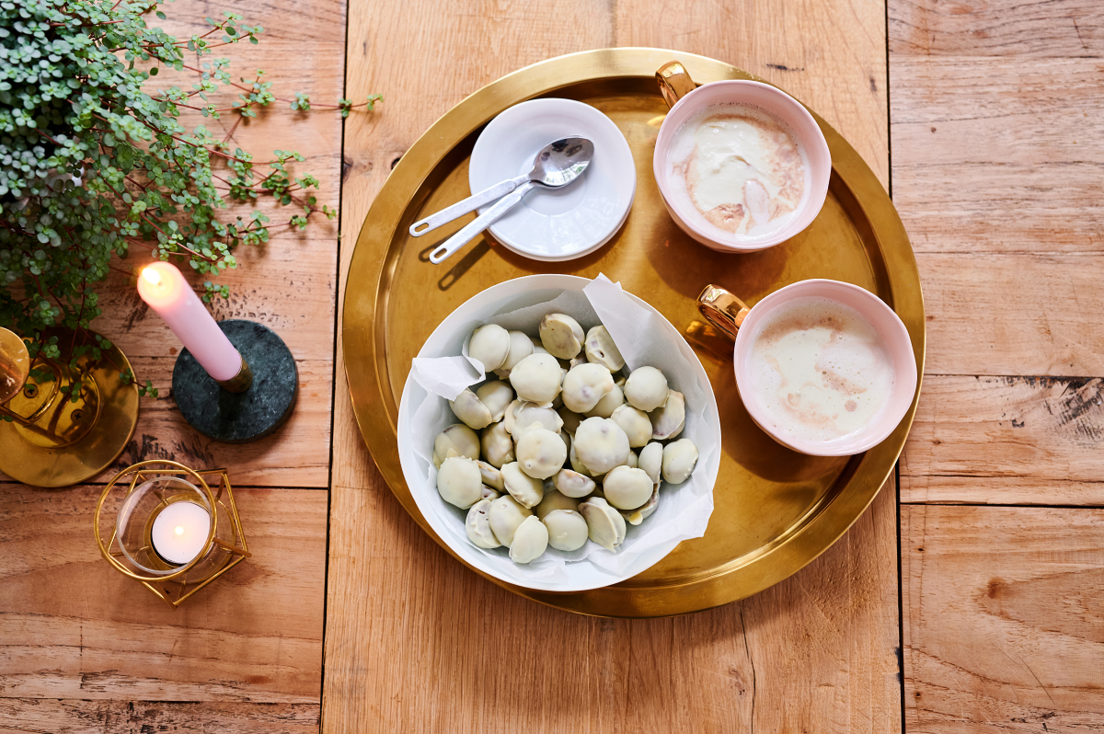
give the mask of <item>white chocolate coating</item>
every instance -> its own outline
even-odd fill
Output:
[[[565,509],[559,509],[549,512],[542,520],[548,530],[548,544],[555,549],[568,552],[578,550],[586,543],[589,533],[588,527],[584,518],[577,511]]]
[[[564,468],[553,477],[554,486],[564,495],[571,498],[580,498],[585,497],[593,492],[597,486],[593,479],[570,469]]]
[[[644,366],[633,371],[625,382],[624,391],[627,402],[642,411],[649,412],[662,405],[667,398],[669,389],[666,377],[656,367]]]
[[[478,327],[473,332],[468,347],[468,355],[482,362],[485,372],[491,372],[502,367],[508,357],[511,343],[509,334],[503,327],[493,324],[488,324]]]
[[[638,468],[639,459],[637,453],[631,450],[630,451],[627,457],[625,465],[626,465],[632,468]]]
[[[502,379],[507,379],[513,367],[524,358],[532,354],[534,350],[533,343],[527,335],[520,331],[509,331],[510,342],[510,346],[507,358],[504,364],[494,372]]]
[[[457,456],[465,456],[474,460],[479,458],[480,442],[478,435],[468,426],[458,423],[449,426],[435,438],[432,458],[435,467],[439,469],[444,459],[448,457],[448,452],[451,448]]]
[[[491,502],[489,517],[490,527],[495,537],[501,545],[508,547],[512,544],[516,530],[526,518],[531,516],[532,512],[519,504],[509,495],[505,495]]]
[[[593,497],[579,505],[579,511],[587,524],[589,538],[608,550],[615,552],[625,539],[626,525],[624,517],[615,509],[609,505],[605,499],[598,497]]]
[[[539,479],[534,478],[525,474],[517,462],[506,464],[500,470],[503,478],[506,491],[522,506],[526,508],[531,508],[538,504],[543,497],[543,482]]]
[[[640,524],[652,514],[653,514],[658,505],[659,497],[659,485],[655,484],[651,497],[645,504],[635,510],[627,511],[622,511],[621,513],[628,523],[635,526]]]
[[[575,358],[581,351],[585,337],[582,328],[575,319],[565,314],[555,313],[545,315],[540,323],[539,332],[541,341],[545,349],[552,355],[560,359],[569,360]]]
[[[628,404],[619,407],[613,412],[611,419],[620,426],[627,435],[630,447],[638,448],[646,445],[652,437],[653,426],[648,414]]]
[[[577,413],[585,413],[593,409],[603,397],[615,388],[612,375],[608,369],[600,364],[584,363],[572,368],[564,378],[562,386],[562,396],[564,404],[568,409]]]
[[[640,452],[638,460],[638,466],[647,473],[653,484],[657,485],[661,482],[661,477],[663,458],[663,445],[657,442],[650,442]]]
[[[614,420],[594,417],[586,419],[577,429],[573,446],[578,458],[591,474],[604,474],[616,466],[624,464],[629,452],[629,438],[623,430]]]
[[[514,406],[507,413],[508,418],[506,428],[513,435],[515,443],[524,432],[535,427],[544,428],[550,431],[559,433],[563,425],[563,421],[558,412],[549,407],[545,407],[532,403],[515,401]]]
[[[647,502],[653,492],[654,486],[647,473],[640,469],[623,465],[616,467],[607,474],[603,482],[603,491],[609,504],[618,509],[625,510],[634,510]]]
[[[493,500],[501,496],[501,492],[494,489],[485,485],[484,485],[482,489],[481,495],[482,499]]]
[[[469,388],[465,388],[454,401],[450,401],[450,407],[457,418],[474,430],[479,430],[492,423],[492,415],[490,411]]]
[[[585,354],[588,361],[594,363],[603,365],[612,372],[616,372],[624,367],[624,360],[607,329],[603,324],[589,329],[585,339]]]
[[[478,547],[488,549],[493,549],[501,545],[492,532],[489,521],[491,505],[491,500],[483,499],[470,507],[465,522],[465,528],[467,536],[472,543]]]
[[[567,447],[558,434],[541,427],[531,427],[520,436],[516,448],[517,463],[523,472],[531,477],[542,480],[550,477],[559,471],[567,460]]]
[[[559,394],[561,387],[562,371],[555,357],[549,354],[535,353],[523,359],[510,371],[510,382],[520,399],[539,404],[551,403]]]
[[[579,424],[584,418],[584,416],[574,412],[564,406],[557,409],[557,412],[560,416],[563,422],[562,430],[569,435],[573,436]]]
[[[467,509],[482,498],[482,478],[476,462],[464,457],[451,457],[444,460],[437,475],[437,489],[444,500],[461,509]]]
[[[664,447],[662,469],[663,479],[669,483],[676,485],[686,481],[694,470],[699,454],[696,445],[688,439],[680,439]]]
[[[531,516],[526,518],[516,530],[510,548],[509,554],[512,561],[521,564],[527,564],[536,559],[545,552],[548,546],[549,534],[545,525],[537,517]]]
[[[498,469],[504,464],[513,462],[515,458],[513,440],[507,432],[504,423],[500,422],[484,428],[481,434],[480,443],[485,461]]]
[[[568,459],[573,471],[586,477],[593,477],[594,473],[592,472],[579,460],[575,450],[575,443],[573,439],[569,449]]]
[[[674,390],[670,390],[668,397],[663,406],[653,411],[649,415],[652,425],[652,438],[656,440],[666,440],[673,439],[682,432],[685,424],[685,398],[683,394]]]
[[[484,461],[481,460],[476,462],[479,467],[483,484],[499,492],[504,491],[504,483],[498,468]]]
[[[555,510],[576,510],[579,504],[579,500],[565,496],[555,489],[547,491],[541,501],[534,509],[536,516],[542,520],[551,512]]]
[[[514,399],[514,392],[508,383],[498,380],[486,383],[476,390],[476,397],[490,410],[492,423],[501,421],[507,408]]]
[[[621,386],[615,382],[613,389],[606,393],[594,407],[594,408],[584,414],[587,417],[596,417],[607,418],[611,417],[614,410],[624,404],[625,400],[623,390]]]

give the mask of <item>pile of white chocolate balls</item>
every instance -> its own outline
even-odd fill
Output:
[[[679,485],[690,476],[698,460],[698,448],[688,439],[675,440],[685,425],[686,406],[683,394],[670,388],[661,371],[645,365],[620,378],[625,363],[605,326],[597,325],[585,334],[577,321],[568,315],[553,312],[541,319],[538,342],[521,331],[509,331],[492,323],[477,328],[471,336],[467,353],[500,379],[486,382],[474,391],[466,389],[449,404],[460,423],[449,426],[434,439],[433,461],[437,468],[437,489],[444,500],[467,512],[466,533],[472,543],[482,548],[508,547],[511,560],[525,565],[541,556],[549,545],[562,551],[577,551],[589,539],[614,552],[625,539],[626,522],[637,526],[657,509],[661,480]]]

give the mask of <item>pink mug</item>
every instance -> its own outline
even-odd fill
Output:
[[[662,95],[671,108],[660,128],[653,157],[653,171],[663,202],[676,224],[695,240],[717,251],[734,253],[757,251],[776,245],[802,232],[817,216],[825,201],[832,169],[830,151],[819,125],[802,104],[784,92],[768,84],[747,80],[718,81],[697,87],[679,62],[669,62],[656,73]],[[691,117],[705,107],[723,104],[739,104],[757,108],[785,124],[805,150],[807,162],[804,191],[797,207],[786,223],[778,229],[759,235],[733,234],[713,225],[684,197],[676,197],[669,179],[671,175],[668,154],[678,131]]]
[[[917,386],[917,369],[909,333],[897,314],[877,296],[858,286],[834,280],[814,279],[794,283],[770,294],[750,308],[735,296],[720,286],[708,285],[698,298],[698,310],[714,325],[735,340],[733,358],[736,383],[746,409],[757,425],[778,442],[800,453],[817,456],[843,456],[861,453],[881,443],[895,430],[912,404]],[[761,326],[770,315],[800,299],[819,298],[837,303],[855,310],[872,326],[882,340],[893,363],[894,385],[884,408],[871,421],[855,431],[836,439],[815,441],[793,435],[784,424],[771,416],[753,390],[748,389],[748,366],[752,348],[760,334]]]

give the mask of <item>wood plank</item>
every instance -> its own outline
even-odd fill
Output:
[[[260,704],[178,703],[0,698],[0,734],[149,734],[153,732],[172,734],[201,731],[222,734],[311,734],[318,731],[320,704]]]
[[[891,133],[893,137],[894,199],[916,250],[924,252],[987,253],[1057,252],[1100,253],[1104,246],[1104,195],[1102,179],[1104,124],[1097,112],[1104,85],[1097,58],[1030,59],[1021,54],[992,58],[969,55],[933,57],[910,48],[899,52],[900,39],[893,41]],[[1039,300],[1039,307],[1055,312],[1067,305]],[[978,279],[984,278],[984,259],[976,264]]]
[[[905,611],[906,731],[929,732],[1096,732],[1104,718],[1104,634],[1104,572],[1099,561],[1104,555],[1104,510],[1079,509],[909,506],[902,506],[902,567]]]
[[[1104,505],[1104,460],[1098,448],[1104,432],[1104,381],[1099,378],[929,376],[925,378],[923,394],[901,464],[901,498],[903,502],[1090,505]]]
[[[245,318],[263,323],[284,338],[300,369],[300,394],[291,424],[259,444],[231,448],[214,444],[185,424],[171,399],[171,373],[180,343],[161,320],[146,307],[125,277],[115,274],[101,290],[102,315],[93,326],[118,344],[131,360],[140,379],[151,379],[161,392],[158,400],[143,398],[136,436],[124,460],[161,457],[168,451],[188,460],[196,446],[196,458],[237,467],[239,476],[253,485],[326,487],[328,483],[332,392],[337,224],[316,216],[305,232],[293,232],[283,225],[299,208],[260,207],[271,216],[272,239],[265,247],[240,247],[235,254],[241,265],[217,281],[231,286],[231,300],[212,304],[215,319]],[[307,92],[315,103],[336,103],[343,93],[344,49],[344,3],[298,0],[265,6],[263,12],[245,3],[225,2],[218,10],[240,11],[249,21],[266,27],[259,45],[247,43],[215,51],[230,58],[232,78],[251,77],[256,69],[264,68],[277,96],[292,98],[297,91]],[[340,182],[342,119],[337,112],[319,110],[309,114],[291,112],[287,103],[277,102],[255,120],[245,121],[235,129],[231,140],[264,161],[274,149],[296,150],[307,158],[292,170],[319,178],[318,203],[337,207]],[[201,32],[202,7],[167,7],[168,22],[155,21],[180,38]],[[234,125],[235,116],[226,113],[218,122],[190,113],[187,124],[205,123],[214,135],[223,135]],[[195,77],[166,73],[156,77],[163,86],[174,81],[190,87]],[[237,90],[210,97],[213,103],[227,107],[237,102]],[[125,266],[141,263],[150,257],[144,249],[135,245]],[[226,216],[249,215],[251,207],[232,206]],[[93,481],[106,482],[114,472],[110,468]]]
[[[584,731],[741,730],[754,724],[763,730],[900,731],[896,604],[895,516],[892,493],[885,491],[841,543],[789,581],[743,603],[677,619],[624,621],[578,618],[519,599],[463,569],[426,537],[396,502],[374,468],[353,419],[346,383],[339,379],[336,390],[330,560],[323,726],[326,732],[411,729]],[[440,114],[478,87],[525,64],[569,52],[613,45],[658,45],[720,58],[776,82],[814,106],[855,145],[884,181],[887,172],[884,7],[877,2],[809,1],[797,11],[763,1],[747,3],[745,15],[719,4],[617,2],[612,8],[571,1],[549,17],[541,4],[520,2],[502,6],[465,0],[447,17],[417,3],[352,1],[349,13],[349,96],[382,91],[388,101],[380,117],[347,125],[342,227],[343,242],[354,242],[370,202],[398,157]],[[342,290],[352,247],[341,249]]]
[[[1104,288],[1094,274],[1102,270],[1104,127],[1096,113],[1103,87],[1099,67],[1104,17],[1099,4],[1072,0],[1051,2],[939,3],[932,0],[894,0],[888,4],[894,200],[914,244],[924,289],[928,331],[927,377],[914,430],[902,460],[902,499],[912,502],[1100,504],[1100,467],[1093,440],[1100,418],[1097,392],[1104,362],[1097,347],[1104,335],[1096,315],[1104,305]]]
[[[1099,57],[1104,54],[1104,14],[1099,3],[1092,0],[1033,0],[1010,2],[987,2],[983,0],[968,0],[952,3],[904,0],[895,0],[889,4],[889,24],[893,54],[935,56],[1018,56],[1033,59],[1048,58]]]
[[[331,522],[333,536],[347,541],[332,545],[330,574],[346,582],[330,584],[324,731],[540,731],[545,732],[734,731],[900,732],[895,527],[878,519],[894,515],[894,491],[891,483],[843,539],[796,576],[748,600],[697,614],[657,620],[611,620],[575,616],[526,601],[474,576],[428,539],[383,487],[335,490]]]
[[[1104,286],[1097,274],[1104,271],[1104,254],[1033,253],[917,253],[924,294],[928,333],[926,374],[955,375],[1040,375],[1082,377],[1104,376],[1104,356],[1098,346],[1104,338],[1104,325],[1098,315],[1104,307]]]
[[[314,490],[234,489],[244,530],[253,556],[174,610],[136,582],[123,576],[102,559],[92,536],[92,517],[101,488],[92,484],[61,491],[34,490],[18,485],[0,487],[0,697],[26,698],[197,701],[230,701],[317,704],[321,682],[327,496]]]

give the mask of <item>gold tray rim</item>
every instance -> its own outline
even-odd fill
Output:
[[[585,51],[545,60],[509,74],[474,92],[439,118],[411,147],[394,168],[369,209],[357,239],[347,275],[342,312],[343,361],[358,428],[384,480],[406,511],[434,541],[470,570],[515,594],[567,611],[594,616],[637,618],[669,616],[709,609],[751,596],[791,576],[833,545],[867,509],[894,469],[912,424],[922,386],[926,348],[925,310],[914,253],[897,211],[875,175],[850,144],[810,108],[829,144],[833,160],[833,186],[846,189],[864,215],[884,261],[896,264],[875,276],[887,284],[890,304],[909,328],[919,375],[914,399],[904,419],[890,437],[852,462],[846,488],[744,563],[723,565],[713,573],[682,584],[641,586],[629,581],[585,592],[549,592],[529,590],[495,579],[464,563],[429,527],[406,486],[399,462],[396,431],[397,405],[387,386],[385,330],[376,328],[376,316],[385,312],[395,264],[386,257],[403,215],[421,193],[423,182],[447,153],[508,106],[573,85],[618,78],[650,78],[663,63],[678,58],[700,84],[729,78],[766,81],[718,60],[679,51],[651,48],[619,48]]]

